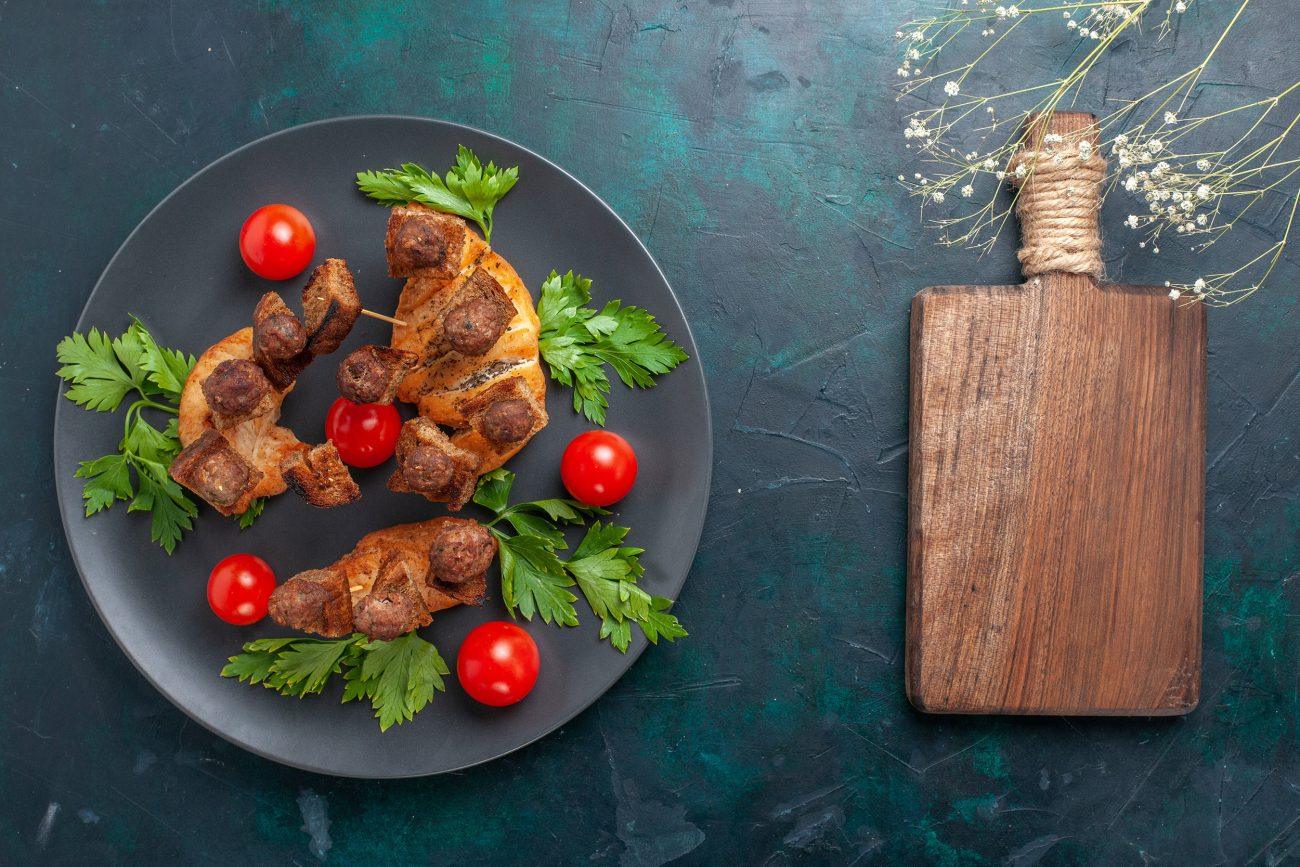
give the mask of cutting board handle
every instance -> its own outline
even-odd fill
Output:
[[[1099,134],[1095,116],[1081,111],[1031,115],[1027,122],[1024,147],[1012,158],[1009,176],[1018,189],[1015,205],[1021,228],[1022,241],[1018,254],[1026,279],[1052,272],[1083,274],[1099,279],[1103,271],[1098,214],[1106,164],[1098,150]]]

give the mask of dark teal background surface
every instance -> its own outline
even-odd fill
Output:
[[[907,322],[911,294],[928,284],[1014,280],[1012,238],[985,256],[935,247],[893,179],[910,170],[893,93],[893,32],[910,2],[536,2],[532,3],[52,2],[0,2],[0,329],[7,508],[0,534],[0,863],[666,863],[899,863],[1128,864],[1277,863],[1300,855],[1300,759],[1296,556],[1300,537],[1300,352],[1295,257],[1284,258],[1270,286],[1246,304],[1212,314],[1202,706],[1184,719],[926,718],[906,705],[901,665],[905,532]],[[534,149],[584,180],[633,226],[662,266],[690,318],[710,383],[716,442],[713,501],[700,550],[676,610],[693,634],[675,646],[654,648],[595,706],[546,740],[491,765],[441,778],[380,784],[312,776],[262,761],[205,733],[151,689],[114,645],[82,592],[59,526],[49,475],[55,341],[70,330],[98,273],[133,226],[171,189],[207,162],[260,135],[310,120],[354,113],[420,114],[478,126]],[[1297,78],[1289,2],[1259,0],[1211,78],[1207,105],[1229,87],[1266,95]],[[1106,209],[1108,273],[1128,283],[1194,276],[1207,265],[1173,248],[1156,257],[1120,245],[1125,202]],[[1285,202],[1269,202],[1220,251],[1232,260],[1270,244],[1285,224]],[[1139,57],[1125,44],[1106,69],[1112,95],[1135,90],[1165,55]],[[1196,59],[1215,16],[1190,14],[1167,46]],[[1063,42],[1021,56],[1006,81],[1055,69],[1069,54]],[[410,154],[437,167],[448,155]]]

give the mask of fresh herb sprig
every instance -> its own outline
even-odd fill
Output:
[[[500,169],[492,162],[483,165],[473,151],[463,146],[458,146],[456,163],[443,178],[414,163],[402,164],[400,168],[358,172],[356,179],[358,188],[387,207],[419,201],[438,210],[458,215],[478,224],[487,242],[491,242],[494,206],[518,182],[518,166]]]
[[[281,695],[301,697],[321,693],[333,675],[342,675],[344,682],[342,702],[369,700],[382,731],[410,720],[429,703],[435,692],[445,691],[445,678],[451,671],[434,645],[412,632],[390,641],[377,641],[357,632],[344,639],[281,638],[259,639],[243,644],[243,652],[231,657],[221,671],[222,676],[276,690]]]
[[[568,549],[561,525],[581,525],[609,512],[568,499],[547,499],[508,505],[514,474],[502,468],[482,476],[473,501],[494,513],[487,525],[498,541],[502,582],[502,598],[511,615],[531,620],[537,614],[547,623],[574,627],[580,621],[573,604],[578,598],[569,588],[576,586],[601,622],[600,636],[625,653],[631,642],[631,624],[636,623],[651,643],[685,636],[687,632],[670,612],[671,600],[648,593],[636,583],[645,570],[638,560],[644,549],[622,545],[630,529],[595,519],[572,554],[565,559],[557,553]]]
[[[131,393],[139,396],[126,409],[122,437],[116,453],[81,462],[75,476],[82,478],[85,515],[91,516],[120,500],[129,501],[128,511],[144,511],[152,513],[151,536],[170,555],[185,531],[192,529],[198,507],[168,475],[168,468],[181,449],[176,418],[182,388],[196,360],[180,351],[161,347],[140,321],[133,317],[130,327],[114,340],[93,327],[87,335],[75,333],[58,342],[56,356],[61,365],[56,374],[70,385],[65,396],[85,409],[98,412],[115,412]],[[144,411],[153,410],[173,416],[161,430],[145,419]]]
[[[689,357],[682,348],[666,336],[652,315],[642,308],[622,305],[620,301],[609,301],[600,311],[588,306],[591,301],[591,280],[570,271],[561,276],[553,270],[542,288],[537,310],[541,322],[540,351],[550,370],[551,377],[573,390],[573,407],[596,424],[604,426],[611,384],[603,366],[608,364],[627,387],[649,388],[655,384],[654,377],[669,372]]]

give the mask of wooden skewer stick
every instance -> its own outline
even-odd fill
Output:
[[[361,313],[370,317],[392,324],[406,327],[407,323],[401,320],[362,308]]]

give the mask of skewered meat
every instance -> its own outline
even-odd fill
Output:
[[[406,281],[395,316],[407,324],[394,326],[392,346],[420,354],[420,363],[402,381],[396,397],[418,405],[419,414],[458,432],[472,428],[461,407],[500,381],[517,376],[532,394],[534,410],[545,405],[545,378],[539,362],[538,341],[540,327],[530,294],[512,267],[457,218],[438,214],[437,221],[459,221],[464,234],[459,270],[449,277],[406,267],[407,261],[395,257],[392,238],[399,227],[417,212],[435,213],[416,205],[394,210],[389,225],[389,266],[394,275],[415,275]],[[479,456],[479,473],[495,469],[516,453],[547,421],[544,411],[525,437],[507,444],[491,442],[479,433],[469,436],[456,435],[452,441]],[[496,334],[495,313],[488,314],[488,307],[503,315],[508,312],[499,302],[503,296],[515,309],[503,330],[480,356],[466,352],[478,348],[473,340]],[[451,330],[463,348],[453,347]],[[462,303],[474,301],[463,310],[453,313]],[[465,328],[466,318],[475,327]]]
[[[214,430],[209,430],[183,449],[172,462],[169,472],[173,479],[199,496],[223,514],[229,515],[241,512],[248,507],[254,489],[262,477],[262,473],[248,462],[221,434]]]
[[[342,396],[356,403],[368,403],[391,404],[402,379],[420,358],[414,353],[385,346],[366,344],[350,353],[340,365],[337,374],[338,387]]]
[[[458,588],[487,570],[496,554],[498,546],[497,540],[486,527],[476,523],[455,522],[442,525],[434,535],[429,554],[430,580],[443,588]]]
[[[340,638],[351,634],[353,625],[352,607],[346,573],[333,569],[305,571],[292,577],[273,591],[268,602],[268,612],[274,622],[327,638]]]
[[[286,428],[277,425],[284,396],[292,386],[292,382],[284,391],[271,391],[270,396],[274,405],[270,411],[238,423],[219,432],[236,452],[260,474],[248,500],[282,493],[287,488],[280,469],[282,461],[293,452],[307,448]],[[194,443],[215,426],[214,414],[203,389],[205,383],[222,363],[228,360],[251,361],[253,352],[253,328],[244,328],[216,343],[199,357],[182,391],[178,415],[178,434],[183,447]],[[242,512],[248,505],[242,497],[227,513]]]
[[[461,270],[461,258],[469,230],[462,219],[421,206],[396,206],[391,209],[385,243],[390,276],[399,278],[421,276],[442,280],[453,278]]]
[[[327,442],[311,448],[295,451],[282,462],[281,471],[288,488],[315,507],[328,508],[343,505],[354,501],[361,496],[360,490],[340,456],[334,443]]]
[[[252,357],[263,370],[271,383],[281,391],[287,390],[313,358],[307,350],[307,331],[277,292],[268,292],[262,296],[254,310],[252,336]]]
[[[376,638],[387,639],[430,623],[432,613],[461,604],[479,604],[485,596],[488,561],[476,560],[483,568],[458,585],[454,595],[430,574],[431,547],[435,538],[451,524],[483,529],[474,521],[446,517],[381,529],[364,536],[351,551],[329,567],[300,573],[285,582],[271,594],[269,612],[275,623],[327,637],[344,637],[355,629]]]
[[[358,600],[354,606],[354,628],[374,639],[391,640],[429,622],[429,612],[424,608],[422,594],[412,577],[405,561],[399,557],[391,557],[381,564],[378,577],[369,593]]]
[[[491,385],[459,403],[457,409],[468,425],[451,436],[453,444],[479,455],[490,465],[497,465],[517,451],[519,447],[547,424],[548,418],[545,408],[521,376],[513,375],[494,381]]]
[[[479,459],[472,453],[457,447],[434,423],[423,417],[416,417],[403,424],[395,450],[397,469],[388,482],[389,489],[398,492],[413,492],[421,494],[431,501],[447,503],[450,510],[458,510],[466,504],[473,495],[479,470]]]
[[[314,270],[302,294],[305,327],[307,334],[307,351],[314,357],[334,352],[346,337],[360,314],[361,306],[353,278],[344,259],[328,259]]]
[[[240,359],[228,359],[218,364],[202,385],[202,390],[211,410],[213,425],[219,430],[226,429],[247,420],[272,411],[276,408],[276,401],[272,394],[272,385],[260,367],[252,361]]]
[[[443,316],[441,340],[445,347],[430,346],[430,356],[442,351],[456,351],[464,355],[481,356],[495,344],[516,312],[514,305],[497,280],[481,267],[476,267],[450,300],[451,305]]]

